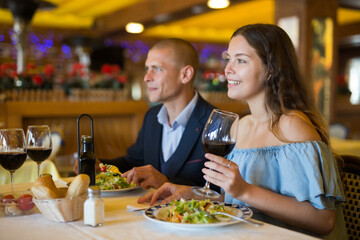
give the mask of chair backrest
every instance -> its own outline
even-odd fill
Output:
[[[344,161],[344,164],[342,168],[344,178],[343,179],[345,187],[346,202],[343,208],[347,232],[348,234],[348,239],[351,240],[360,239],[360,157],[351,155],[341,155]]]

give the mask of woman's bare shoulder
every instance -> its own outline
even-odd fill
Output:
[[[243,126],[245,127],[249,125],[251,120],[251,115],[246,115],[244,116],[239,119],[239,125],[240,127]]]
[[[279,130],[282,136],[288,141],[293,142],[316,141],[321,140],[321,138],[317,131],[315,127],[311,122],[309,118],[302,112],[298,111],[291,111],[290,113],[282,115],[279,122]]]

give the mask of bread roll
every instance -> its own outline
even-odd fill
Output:
[[[45,174],[47,175],[43,175],[36,180],[33,184],[31,188],[32,193],[40,200],[47,199],[51,199],[60,198],[62,197],[53,180],[51,175],[49,174]]]
[[[52,199],[61,198],[61,194],[60,196],[58,192],[55,192],[49,188],[45,186],[40,185],[36,185],[31,187],[31,191],[37,199],[42,200],[48,199]]]
[[[90,183],[90,178],[88,175],[84,174],[78,174],[71,183],[68,189],[66,196],[68,198],[72,198],[77,197],[87,192],[87,189]]]

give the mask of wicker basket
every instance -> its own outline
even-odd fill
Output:
[[[35,204],[43,215],[48,219],[57,222],[66,222],[73,221],[77,220],[81,218],[83,214],[83,206],[86,199],[86,195],[74,198],[64,198],[45,200],[39,200],[35,198],[33,200]]]

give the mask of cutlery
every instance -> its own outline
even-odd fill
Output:
[[[149,208],[141,208],[133,210],[134,211],[144,211]]]
[[[246,219],[232,215],[227,213],[221,212],[215,212],[207,215],[212,215],[212,216],[217,215],[221,215],[229,217],[233,219],[239,220],[246,223],[250,224],[257,227],[263,225],[263,223],[261,222],[250,218]],[[217,218],[216,216],[214,217]]]

